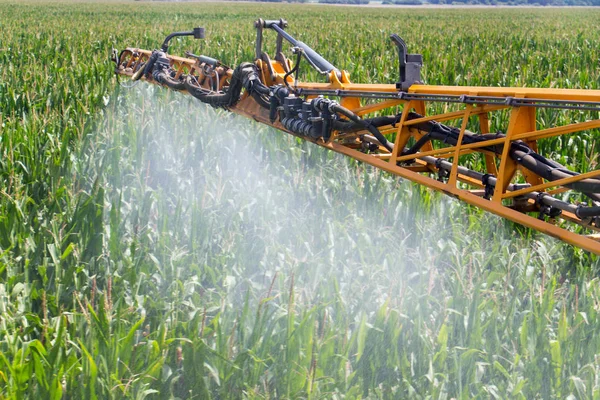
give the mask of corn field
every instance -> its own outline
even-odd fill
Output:
[[[350,74],[355,82],[388,83],[397,80],[397,57],[388,34],[399,33],[412,51],[424,54],[424,78],[429,84],[598,88],[600,81],[600,11],[593,9],[391,9],[259,4],[29,1],[20,3],[1,0],[0,11],[0,399],[398,399],[553,399],[600,399],[600,266],[595,256],[288,135],[204,105],[190,97],[143,83],[127,89],[118,83],[109,58],[112,47],[157,48],[168,33],[204,25],[208,36],[203,42],[181,39],[171,44],[172,53],[204,53],[233,65],[254,59],[254,20],[285,17],[293,34]],[[597,165],[598,130],[575,137],[549,139],[541,145],[563,163],[580,169]],[[544,123],[582,118],[576,114],[544,111],[537,117]],[[306,68],[300,74],[306,79],[321,79]],[[507,121],[496,120],[491,129],[498,129]]]

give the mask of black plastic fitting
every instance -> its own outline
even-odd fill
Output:
[[[180,36],[192,36],[196,39],[205,39],[205,29],[201,27],[195,27],[192,31],[180,32],[175,32],[168,35],[165,39],[161,47],[161,51],[167,52],[169,47],[169,43],[172,38]]]

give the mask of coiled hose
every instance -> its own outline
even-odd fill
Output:
[[[260,82],[257,67],[251,63],[242,63],[233,72],[230,79],[229,85],[226,91],[219,93],[212,92],[197,85],[193,76],[189,75],[184,79],[183,84],[184,88],[193,96],[203,102],[215,107],[231,107],[239,101],[242,89],[245,88],[256,101],[264,108],[269,108],[269,101],[263,96],[268,96],[270,89]]]

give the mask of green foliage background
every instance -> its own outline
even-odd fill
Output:
[[[599,83],[597,10],[401,10],[282,5],[184,3],[1,2],[0,13],[0,398],[349,398],[600,398],[600,327],[597,316],[600,300],[597,258],[556,241],[257,124],[202,105],[186,96],[142,84],[128,90],[118,86],[108,59],[112,47],[136,46],[153,49],[169,32],[204,25],[209,33],[204,44],[182,40],[172,46],[173,51],[199,50],[233,64],[252,58],[254,19],[287,17],[290,31],[361,82],[394,82],[397,62],[387,35],[397,31],[425,60],[425,78],[429,84],[487,85],[597,88]],[[546,141],[541,150],[574,168],[584,169],[596,166],[596,131],[579,136]],[[546,125],[584,116],[541,112],[538,121]],[[503,128],[502,118],[492,121],[495,129]]]

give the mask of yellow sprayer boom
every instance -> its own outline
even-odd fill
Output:
[[[169,42],[175,36],[204,37],[204,28],[174,33],[166,38],[160,50],[151,51],[128,47],[115,57],[117,74],[158,84],[190,94],[205,103],[230,110],[412,181],[443,192],[468,203],[596,254],[600,254],[600,244],[593,234],[600,229],[600,170],[572,171],[551,158],[552,154],[538,153],[538,141],[562,135],[575,135],[584,131],[600,128],[600,90],[448,86],[425,85],[421,81],[422,56],[418,54],[408,54],[406,44],[397,34],[390,36],[399,54],[399,81],[394,84],[352,84],[348,72],[338,69],[311,48],[288,34],[286,20],[258,21],[255,59],[232,68],[211,57],[187,53],[185,58],[168,54]],[[557,126],[539,126],[536,116],[539,109],[574,110],[583,121]],[[297,73],[303,61],[325,76],[326,83],[299,82]],[[272,59],[263,49],[263,33],[268,30],[276,31],[277,40],[276,56]],[[491,119],[509,121],[501,132],[489,133]],[[295,61],[288,60],[282,50],[284,41],[291,43]],[[469,122],[479,128],[477,133],[467,130]],[[449,126],[446,121],[460,121],[460,127]]]

